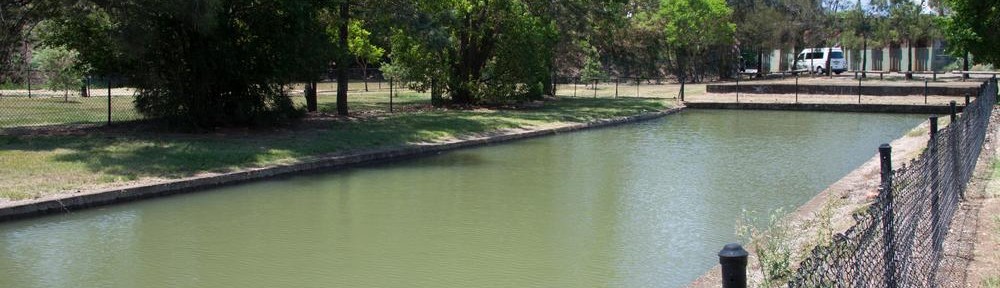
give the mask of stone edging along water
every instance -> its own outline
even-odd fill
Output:
[[[43,198],[0,204],[0,221],[19,219],[48,214],[70,212],[76,210],[149,198],[196,191],[216,187],[293,174],[354,166],[414,157],[464,148],[468,148],[592,128],[605,127],[659,118],[682,111],[685,107],[675,107],[667,110],[577,124],[572,124],[549,128],[508,131],[477,136],[461,139],[424,144],[413,144],[396,147],[338,155],[322,156],[303,159],[298,163],[277,165],[228,173],[190,177],[163,182],[49,196]]]
[[[755,110],[774,110],[807,111],[848,112],[875,113],[894,113],[917,114],[939,114],[946,115],[950,113],[950,107],[945,105],[918,105],[896,104],[851,104],[829,103],[739,103],[717,102],[685,102],[686,108],[697,109],[732,109]],[[965,107],[960,105],[956,107],[957,112],[961,112]]]

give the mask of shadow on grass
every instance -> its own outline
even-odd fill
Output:
[[[15,164],[25,168],[46,171],[46,166],[55,162],[81,163],[88,171],[59,171],[55,173],[99,173],[109,179],[120,177],[131,179],[150,177],[176,178],[191,176],[203,172],[224,172],[291,161],[305,157],[384,148],[459,136],[554,122],[584,122],[596,119],[629,115],[664,109],[663,103],[648,100],[565,99],[548,103],[541,108],[528,110],[442,111],[397,114],[383,119],[359,121],[328,121],[308,129],[294,129],[290,131],[237,133],[222,135],[161,134],[146,132],[123,136],[93,134],[82,136],[0,136],[0,150],[13,156]],[[17,155],[19,151],[47,154],[48,163],[18,163]]]

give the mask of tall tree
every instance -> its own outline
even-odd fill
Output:
[[[416,27],[426,27],[423,31],[405,27],[395,34],[390,56],[399,71],[417,88],[430,89],[433,96],[438,92],[447,92],[452,104],[459,105],[486,103],[498,103],[540,98],[549,72],[547,61],[553,37],[552,26],[546,25],[530,12],[522,1],[467,0],[446,1],[429,1],[421,3],[419,8],[425,16]],[[417,44],[403,46],[398,43]]]
[[[946,4],[951,11],[950,15],[942,21],[945,35],[948,39],[951,53],[964,56],[968,53],[975,55],[976,62],[1000,65],[1000,42],[1000,36],[997,32],[997,27],[1000,27],[1000,4],[996,1],[962,0],[946,0]]]
[[[0,2],[0,81],[4,81],[21,74],[14,71],[27,65],[30,59],[26,54],[28,52],[27,37],[35,26],[45,17],[52,13],[59,3],[54,0],[5,0]]]
[[[328,41],[317,18],[321,2],[284,0],[278,1],[221,0],[169,1],[165,0],[133,1],[94,0],[89,7],[107,14],[115,22],[106,30],[76,29],[66,37],[55,37],[54,42],[80,52],[81,59],[102,59],[91,54],[101,52],[84,37],[99,37],[108,32],[109,45],[115,52],[108,54],[118,59],[109,62],[126,63],[120,72],[139,90],[135,103],[137,110],[150,117],[164,119],[174,125],[193,128],[209,128],[222,125],[250,125],[271,123],[301,115],[284,92],[283,85],[317,74],[325,68],[329,58]],[[72,27],[94,27],[86,23]],[[67,21],[74,19],[89,19],[85,17],[72,17]]]
[[[664,22],[663,34],[666,40],[667,50],[674,64],[674,72],[678,78],[685,79],[690,74],[700,77],[705,74],[699,70],[707,63],[699,60],[709,57],[710,53],[718,53],[719,48],[725,49],[732,46],[732,41],[736,26],[729,21],[732,11],[723,0],[663,0],[658,15]],[[706,23],[717,23],[714,25],[706,25]]]

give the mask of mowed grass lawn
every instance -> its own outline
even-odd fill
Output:
[[[80,97],[79,91],[72,91],[65,97],[63,91],[32,90],[33,97],[28,98],[28,90],[0,90],[0,128],[69,124],[102,124],[107,122],[108,105],[107,90],[96,88],[89,90],[93,97]],[[668,84],[643,81],[638,87],[633,83],[621,83],[616,87],[614,83],[600,83],[595,90],[593,85],[561,84],[557,86],[557,95],[561,97],[598,98],[615,98],[616,90],[619,98],[635,97],[673,99],[677,97],[679,86],[675,83]],[[386,113],[390,111],[389,87],[387,82],[370,82],[366,90],[363,82],[354,81],[349,83],[348,102],[352,112],[364,114],[373,114]],[[112,88],[111,115],[112,121],[118,122],[135,120],[144,118],[133,106],[134,90],[129,88]],[[430,105],[430,94],[402,88],[398,85],[393,89],[392,111],[410,111]],[[331,114],[336,113],[336,83],[319,83],[319,111]],[[306,101],[302,95],[302,84],[288,86],[289,94],[297,105],[304,106]],[[693,96],[705,94],[705,84],[688,84],[685,89],[686,95]]]
[[[432,141],[502,129],[522,128],[555,123],[579,123],[662,110],[673,106],[673,100],[651,99],[598,99],[572,98],[546,102],[541,108],[517,110],[433,110],[388,114],[375,118],[344,120],[312,120],[290,127],[260,131],[230,131],[211,134],[185,134],[154,132],[138,132],[122,133],[100,132],[81,135],[15,136],[0,136],[0,199],[9,200],[24,199],[52,194],[122,185],[130,182],[187,177],[204,172],[224,172],[283,163],[292,163],[310,156],[398,146],[413,143]]]

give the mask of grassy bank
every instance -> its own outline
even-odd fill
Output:
[[[564,99],[548,102],[541,108],[518,110],[437,110],[395,114],[384,117],[360,120],[312,119],[293,127],[264,131],[230,131],[211,134],[177,134],[146,132],[114,133],[95,133],[65,136],[0,136],[0,199],[10,200],[23,199],[71,191],[91,189],[162,179],[180,178],[206,172],[224,172],[247,168],[294,162],[305,157],[396,146],[412,143],[435,141],[479,133],[515,128],[527,128],[560,123],[578,123],[668,109],[672,102],[646,99]]]

